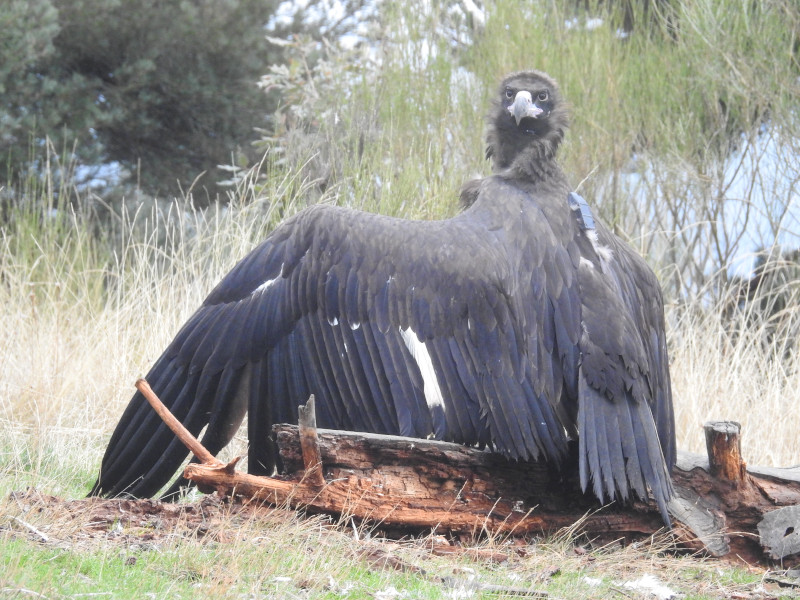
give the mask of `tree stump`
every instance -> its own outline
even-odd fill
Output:
[[[711,475],[721,481],[727,481],[736,489],[748,483],[746,466],[742,458],[740,436],[741,427],[740,423],[733,421],[714,421],[705,423],[704,428],[710,471]]]

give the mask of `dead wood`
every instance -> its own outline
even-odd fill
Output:
[[[306,485],[321,487],[325,485],[325,481],[322,471],[322,462],[317,433],[315,407],[315,400],[312,394],[307,403],[298,408],[298,425]]]
[[[593,496],[582,493],[573,468],[558,471],[543,463],[510,460],[488,451],[446,442],[374,434],[315,429],[312,404],[301,411],[302,425],[276,425],[274,431],[285,473],[282,477],[262,477],[241,473],[212,457],[207,464],[189,463],[183,475],[203,489],[213,489],[222,494],[369,521],[387,528],[426,529],[464,534],[486,534],[541,535],[574,528],[599,541],[639,539],[653,535],[664,528],[655,504],[638,501],[601,507]],[[670,534],[680,546],[718,557],[727,557],[754,563],[780,559],[785,567],[800,563],[800,469],[746,468],[741,458],[738,424],[710,424],[709,457],[680,451],[673,475],[676,496],[669,506],[674,523]],[[199,443],[185,429],[178,435],[194,452]]]
[[[721,481],[729,481],[733,487],[739,487],[747,484],[747,470],[741,455],[740,431],[741,427],[740,423],[731,421],[713,422],[707,422],[704,426],[707,453],[709,462],[709,471],[712,476]]]
[[[208,464],[221,464],[183,425],[166,407],[152,390],[149,384],[144,378],[138,379],[135,385],[137,389],[145,398],[155,411],[178,438],[201,462]]]

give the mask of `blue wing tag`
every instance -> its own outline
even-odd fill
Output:
[[[569,192],[567,198],[569,206],[575,213],[581,228],[585,230],[591,230],[595,229],[594,219],[590,208],[587,202],[578,194],[574,192]]]

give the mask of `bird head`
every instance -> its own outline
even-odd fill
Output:
[[[515,161],[541,160],[554,157],[558,146],[562,140],[569,121],[568,108],[561,96],[557,83],[545,73],[531,70],[513,73],[502,81],[489,116],[490,125],[487,140],[487,157],[494,160],[496,170],[508,169]]]

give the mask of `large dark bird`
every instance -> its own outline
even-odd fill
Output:
[[[184,326],[147,375],[148,382],[173,413],[196,435],[207,425],[202,443],[214,454],[227,444],[248,412],[249,470],[270,475],[276,463],[269,439],[272,423],[297,421],[297,406],[315,394],[319,426],[486,445],[509,457],[564,462],[570,440],[578,440],[580,480],[601,500],[654,497],[666,522],[671,488],[669,473],[675,459],[674,425],[661,293],[656,278],[642,259],[593,217],[587,204],[571,189],[555,157],[567,125],[567,110],[555,82],[542,72],[516,72],[504,80],[491,110],[488,149],[495,175],[469,184],[463,193],[469,208],[452,219],[426,222],[410,221],[331,206],[312,206],[284,223],[228,273]],[[92,494],[151,496],[173,476],[188,452],[137,392],[110,439]]]

